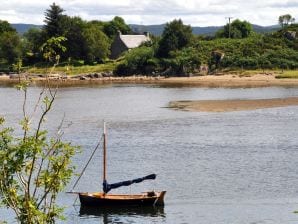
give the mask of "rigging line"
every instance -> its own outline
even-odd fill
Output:
[[[100,145],[101,142],[103,138],[102,136],[101,138],[94,150],[91,155],[87,163],[83,169],[81,173],[73,186],[71,191],[73,191],[76,186],[78,183],[80,179],[84,173],[89,164],[93,157],[96,151]]]

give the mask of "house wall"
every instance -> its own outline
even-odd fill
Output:
[[[120,35],[117,35],[111,45],[111,53],[110,58],[112,59],[116,59],[124,52],[128,50],[128,49],[124,43],[122,41],[119,36]]]

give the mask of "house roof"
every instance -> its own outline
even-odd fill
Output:
[[[130,48],[135,48],[139,46],[144,42],[148,41],[151,39],[148,36],[144,35],[120,35],[120,38],[124,44],[125,44],[127,48],[132,49]]]

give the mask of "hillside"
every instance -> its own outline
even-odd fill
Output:
[[[26,24],[11,24],[12,27],[16,29],[19,34],[22,34],[29,30],[31,28],[41,28],[42,26],[42,25]]]
[[[147,31],[153,34],[153,35],[160,36],[162,33],[165,26],[165,24],[155,25],[146,25],[130,24],[131,29],[135,32],[140,33]],[[197,35],[213,35],[223,26],[209,26],[205,27],[193,27],[193,33]],[[31,28],[39,28],[43,27],[41,25],[27,24],[11,24],[17,31],[18,33],[22,34],[24,33]],[[254,30],[259,33],[263,33],[275,31],[278,27],[277,25],[271,26],[265,26],[253,25]]]
[[[146,31],[152,33],[153,35],[160,36],[162,33],[165,26],[165,24],[157,25],[143,25],[131,24],[130,26],[133,31],[136,32],[141,33]],[[206,27],[192,27],[193,31],[193,34],[198,35],[214,35],[217,31],[223,27],[224,26],[208,26]],[[263,33],[272,32],[277,30],[279,26],[278,25],[268,26],[261,26],[252,24],[253,28],[256,31],[254,32]]]

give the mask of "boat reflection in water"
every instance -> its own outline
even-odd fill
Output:
[[[126,207],[105,207],[85,206],[81,205],[79,214],[81,218],[87,218],[94,217],[101,218],[103,219],[103,223],[114,223],[114,222],[116,218],[119,222],[123,217],[126,221],[128,217],[144,219],[149,218],[151,221],[155,216],[155,218],[160,219],[164,219],[166,216],[164,212],[164,207],[160,206],[155,207],[151,206],[138,207],[130,207],[132,206]]]

